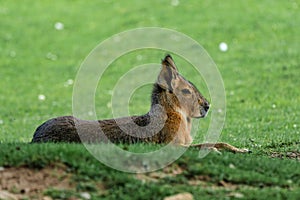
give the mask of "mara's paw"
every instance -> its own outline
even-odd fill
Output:
[[[239,150],[235,153],[252,153],[252,151],[246,148],[240,148],[242,149],[237,149]]]

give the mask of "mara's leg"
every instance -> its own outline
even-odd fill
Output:
[[[224,150],[236,153],[251,153],[251,151],[247,149],[243,148],[238,148],[227,143],[219,142],[221,143],[211,143],[195,144],[191,144],[190,147],[196,147],[202,149],[209,149],[214,150],[219,152],[220,150]],[[188,145],[184,145],[182,146],[188,147]]]

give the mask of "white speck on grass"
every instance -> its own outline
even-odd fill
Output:
[[[171,0],[171,5],[174,6],[178,6],[179,4],[179,0]]]
[[[71,85],[75,82],[71,79],[68,79],[67,82],[70,86]]]
[[[234,169],[236,168],[234,164],[230,163],[229,166],[229,168]]]
[[[48,52],[46,56],[46,58],[53,61],[57,60],[57,55],[54,54],[50,52]]]
[[[90,110],[88,113],[89,116],[92,116],[93,114],[92,110],[91,112]]]
[[[224,111],[222,109],[217,109],[219,110],[216,112],[221,113]]]
[[[256,147],[260,148],[262,146],[260,144],[255,143],[251,144],[252,147]]]
[[[90,194],[86,192],[82,192],[81,194],[80,192],[80,196],[84,199],[88,200],[91,199],[91,195]]]
[[[4,122],[1,118],[0,121],[0,125],[4,123]]]
[[[38,94],[38,98],[40,101],[44,101],[46,98],[46,96],[42,94],[40,94],[39,96]]]
[[[274,104],[272,104],[272,108],[276,108],[276,105]]]
[[[64,28],[64,24],[60,22],[57,22],[54,24],[54,28],[57,30],[63,30]]]
[[[72,79],[68,79],[64,84],[65,87],[67,87],[71,85],[73,85],[74,81]]]
[[[219,47],[220,51],[225,52],[228,50],[228,46],[225,42],[221,42],[219,45]]]
[[[242,193],[236,192],[232,192],[227,195],[234,198],[240,199],[244,198],[244,195]]]
[[[296,128],[297,128],[297,124],[293,124],[293,127]]]
[[[140,61],[143,59],[143,56],[141,55],[137,55],[136,58],[139,62]]]

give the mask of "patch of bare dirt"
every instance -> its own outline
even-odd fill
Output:
[[[0,173],[0,199],[22,199],[26,198],[33,199],[43,199],[48,200],[52,198],[43,196],[43,192],[47,189],[50,188],[62,190],[68,190],[74,188],[71,181],[71,174],[66,172],[66,167],[62,164],[54,164],[56,165],[46,167],[40,170],[36,169],[32,169],[24,167],[1,168]]]
[[[209,188],[216,190],[220,189],[224,189],[228,190],[228,192],[227,196],[230,198],[244,198],[243,194],[239,192],[236,192],[236,190],[242,187],[245,188],[253,189],[253,187],[251,186],[240,184],[235,184],[225,180],[222,180],[218,182],[214,182],[208,175],[194,175],[196,176],[191,176],[187,177],[188,179],[188,185],[193,186]],[[144,182],[157,182],[161,179],[167,177],[175,177],[183,173],[185,169],[181,166],[174,164],[172,164],[159,171],[149,173],[141,174],[136,174],[136,178],[141,181]],[[165,197],[164,200],[193,200],[194,198],[192,194],[188,192],[184,192],[182,193],[176,194],[169,196]]]
[[[159,171],[152,172],[148,173],[140,174],[136,174],[136,177],[137,179],[142,181],[143,182],[158,182],[159,180],[159,179],[167,177],[172,177],[183,173],[184,169],[181,167],[175,164],[172,164]]]
[[[190,177],[189,182],[188,180],[189,185],[194,186],[206,186],[208,181],[209,183],[211,180],[211,178],[209,176],[205,175],[197,175],[193,177]]]
[[[164,198],[164,200],[192,200],[194,199],[192,194],[187,192],[183,193],[180,193],[175,195],[169,196]]]
[[[292,159],[299,161],[300,161],[300,152],[296,151],[291,151],[287,152],[273,152],[269,155],[273,158],[283,158],[281,159],[285,158]]]

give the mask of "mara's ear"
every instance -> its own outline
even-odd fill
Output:
[[[172,55],[167,54],[164,59],[163,61],[162,59],[162,65],[165,65],[170,67],[177,72],[178,71],[176,66],[171,56]]]
[[[158,84],[163,88],[172,92],[174,88],[174,83],[178,75],[177,69],[175,64],[171,56],[169,55],[167,55],[163,61],[162,59],[162,68],[158,77],[157,84]]]

